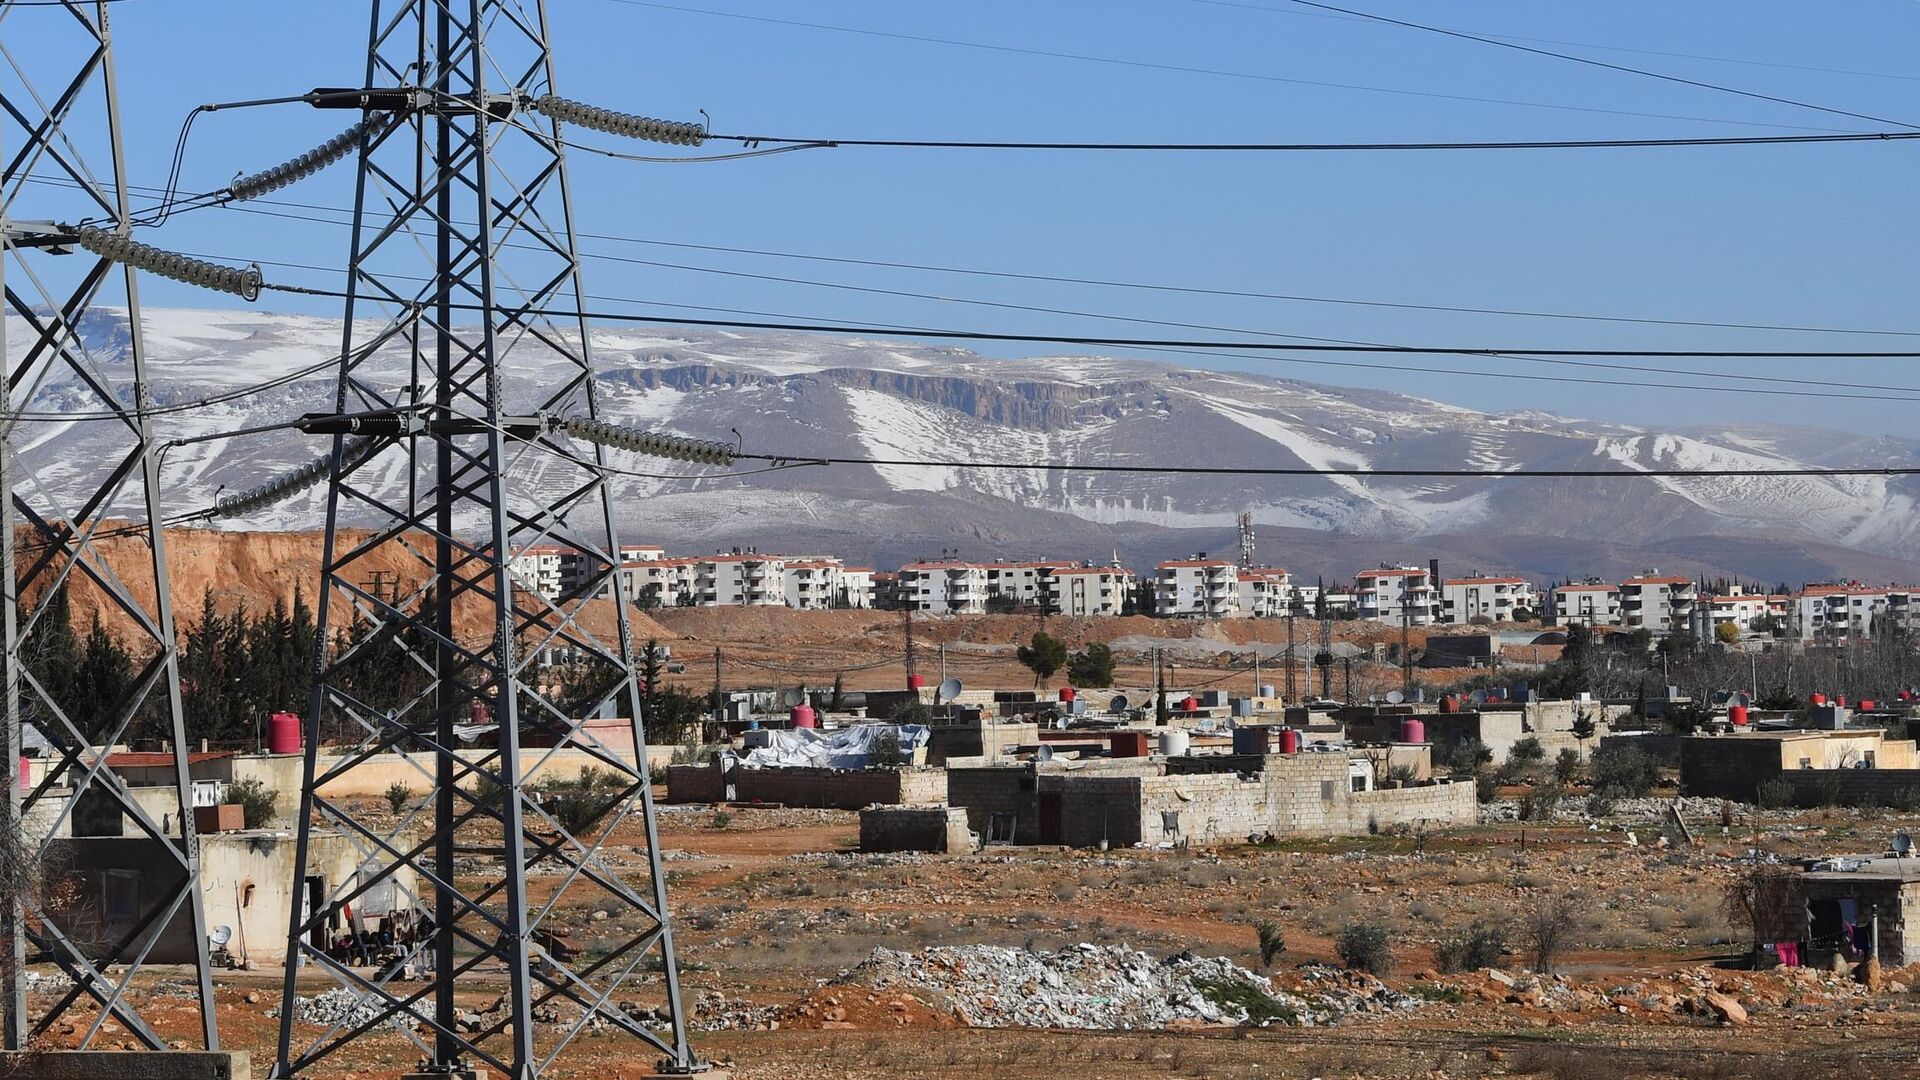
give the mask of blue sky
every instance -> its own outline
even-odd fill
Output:
[[[1912,194],[1920,144],[1371,155],[1028,154],[836,149],[709,165],[644,165],[572,156],[581,228],[622,237],[1282,294],[1630,316],[1920,331],[1912,300],[1920,268]],[[693,120],[705,108],[719,132],[805,136],[1208,141],[1330,141],[1708,136],[1874,129],[1874,124],[1321,13],[1276,0],[971,1],[967,3],[549,0],[563,94],[627,111]],[[1911,75],[1920,7],[1880,0],[1844,5],[1768,2],[1545,4],[1479,0],[1445,5],[1354,0],[1353,7],[1475,32],[1566,43],[1541,47],[1920,124],[1920,76]],[[1839,337],[1450,314],[966,278],[588,240],[588,252],[892,289],[1287,334],[1502,347],[1920,347],[1920,337]],[[160,184],[180,120],[192,105],[358,83],[364,59],[365,4],[135,0],[114,9],[134,181]],[[1486,409],[1532,408],[1646,423],[1790,422],[1896,434],[1910,431],[1911,404],[1602,387],[1442,375],[1435,368],[1670,381],[1663,374],[1577,371],[1500,360],[1413,360],[1417,373],[1210,360],[1279,376],[1393,389]],[[813,317],[1033,332],[1179,337],[1174,329],[856,293],[592,260],[588,291],[659,301],[789,312]],[[294,105],[203,116],[189,147],[184,186],[201,191],[301,152],[341,129],[346,116]],[[179,217],[147,239],[178,249],[335,267],[344,260],[344,229],[219,211]],[[1654,362],[1644,366],[1920,387],[1908,361]],[[1234,77],[914,41],[886,33],[1260,76]],[[276,197],[347,206],[350,169],[337,169]],[[1700,119],[1671,119],[1332,88],[1276,78]],[[153,283],[149,304],[217,304],[200,292]],[[279,280],[337,286],[338,276],[268,268]],[[29,10],[8,24],[9,39],[32,33]],[[836,31],[714,14],[837,25]],[[275,296],[277,309],[327,311]]]

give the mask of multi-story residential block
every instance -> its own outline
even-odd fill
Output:
[[[1047,582],[1054,567],[1062,565],[1054,562],[1009,562],[997,561],[978,565],[983,570],[987,599],[1002,601],[1020,608],[1038,610],[1046,604],[1048,591]]]
[[[897,577],[896,594],[904,605],[914,610],[960,614],[985,613],[987,594],[985,568],[977,564],[954,561],[913,562],[901,568]]]
[[[1870,587],[1852,582],[1844,584],[1807,586],[1792,600],[1791,617],[1801,640],[1839,642],[1882,637],[1896,631],[1910,633],[1920,627],[1920,589],[1904,586]]]
[[[1398,623],[1405,620],[1414,625],[1430,625],[1440,619],[1440,600],[1430,569],[1384,566],[1376,570],[1363,571],[1356,575],[1355,592],[1359,618]]]
[[[569,567],[573,554],[570,548],[553,545],[537,545],[529,547],[508,559],[510,573],[522,587],[551,600],[560,596],[565,586]]]
[[[1618,626],[1621,618],[1619,585],[1595,580],[1578,583],[1569,583],[1553,586],[1547,594],[1547,617],[1550,624],[1562,626],[1577,624],[1592,626]]]
[[[1620,625],[1632,629],[1645,628],[1658,635],[1691,633],[1698,594],[1697,586],[1690,578],[1649,573],[1622,581],[1619,588],[1621,617]]]
[[[841,595],[841,568],[837,559],[823,558],[790,558],[785,561],[782,568],[782,594],[786,606],[802,610],[825,610],[837,606]]]
[[[1726,594],[1700,596],[1696,606],[1705,621],[1706,633],[1717,634],[1719,626],[1730,625],[1742,636],[1763,633],[1762,628],[1777,623],[1784,627],[1791,613],[1792,597],[1751,592],[1734,585]]]
[[[667,608],[693,605],[696,601],[696,560],[691,558],[656,558],[625,564],[622,569],[629,601],[643,608]]]
[[[1266,567],[1243,567],[1238,570],[1236,586],[1237,614],[1254,617],[1281,617],[1288,614],[1294,599],[1290,576],[1285,569]]]
[[[1473,577],[1446,580],[1442,583],[1441,594],[1442,617],[1445,622],[1459,624],[1481,617],[1497,621],[1509,621],[1519,609],[1537,616],[1538,611],[1533,585],[1524,578],[1477,575]]]
[[[696,603],[703,606],[783,606],[786,602],[785,557],[763,555],[750,550],[694,559],[694,584]]]
[[[1135,576],[1130,570],[1116,566],[1088,567],[1065,567],[1053,569],[1048,578],[1047,608],[1050,613],[1074,616],[1120,615],[1135,584]]]
[[[844,608],[869,609],[876,607],[876,580],[878,576],[871,567],[842,567],[839,572],[840,582],[840,596],[836,605]]]
[[[1156,613],[1164,615],[1220,617],[1232,616],[1238,609],[1238,568],[1234,562],[1203,558],[1165,561],[1157,565],[1155,587]]]
[[[620,552],[620,565],[625,593],[630,602],[639,602],[638,589],[642,575],[636,573],[635,568],[660,562],[666,557],[662,547],[648,545],[622,545]],[[589,585],[587,579],[596,570],[596,561],[573,549],[568,549],[563,559],[562,587],[568,594],[582,591]],[[594,593],[598,599],[612,596],[611,582],[603,579]]]

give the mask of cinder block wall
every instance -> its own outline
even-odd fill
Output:
[[[1429,785],[1349,793],[1347,830],[1355,834],[1387,829],[1397,825],[1439,827],[1454,827],[1472,825],[1478,822],[1478,807],[1475,784],[1469,780]]]
[[[1772,739],[1716,738],[1679,738],[1680,788],[1685,795],[1754,802],[1759,784],[1783,775],[1781,742]]]
[[[1061,804],[1061,844],[1075,847],[1096,847],[1104,840],[1111,846],[1130,846],[1140,841],[1157,842],[1162,836],[1157,812],[1149,815],[1144,806],[1143,784],[1165,778],[1144,778],[1136,775],[1094,776],[1063,774],[1038,776],[1038,791],[1043,795],[1059,794]],[[1035,842],[1039,842],[1036,798]],[[1153,819],[1149,828],[1145,821],[1150,815]]]
[[[1038,843],[1038,809],[1036,772],[1031,766],[989,766],[977,768],[954,768],[947,771],[948,801],[965,809],[969,828],[987,841],[989,817],[997,813],[1016,815],[1015,843],[1028,844]]]
[[[1813,770],[1784,770],[1778,774],[1791,784],[1793,805],[1809,807],[1833,801],[1848,805],[1904,806],[1920,796],[1920,769],[1819,769]],[[1751,800],[1754,794],[1750,791],[1745,798]]]
[[[719,802],[725,798],[722,773],[718,763],[702,764],[677,764],[668,766],[668,789],[667,802],[674,803]]]
[[[1165,839],[1163,812],[1179,815],[1180,836],[1197,845],[1244,842],[1249,836],[1264,835],[1270,831],[1271,810],[1270,787],[1263,775],[1243,780],[1238,774],[1224,773],[1149,778],[1141,782],[1139,819],[1142,833],[1151,843]]]
[[[862,851],[873,852],[914,851],[943,853],[971,851],[971,841],[964,809],[945,807],[872,806],[861,810],[860,845]]]

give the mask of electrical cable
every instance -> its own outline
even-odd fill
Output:
[[[909,262],[854,258],[767,249],[682,242],[579,231],[579,238],[628,244],[951,275],[1217,297],[1537,319],[1846,335],[1920,337],[1920,330],[1913,331],[1624,316],[1400,302],[1212,288],[1145,282],[1002,271]],[[346,227],[352,222],[289,214],[273,214],[255,207],[226,206],[222,209]],[[258,203],[344,215],[352,213],[340,207],[263,198]],[[30,182],[77,187],[73,182],[47,177],[33,177]],[[609,260],[612,256],[582,251],[581,258]],[[129,184],[129,191],[152,192],[159,189]]]
[[[1661,81],[1850,118],[1920,131],[1920,126],[1863,113],[1642,69],[1449,29],[1337,6],[1315,0],[1287,0],[1297,6],[1332,12],[1373,22],[1431,33]]]
[[[751,145],[766,142],[802,144],[797,147],[1079,151],[1226,152],[1402,152],[1717,147],[1899,141],[1920,138],[1920,131],[1904,131],[1786,136],[1753,136],[1714,138],[1642,138],[1571,140],[1510,140],[1504,141],[1329,143],[1168,143],[897,139],[723,135],[708,135],[709,139],[737,141]]]
[[[1920,359],[1920,351],[1575,349],[1530,347],[1482,347],[1403,345],[1306,344],[1234,341],[1136,338],[1089,335],[1067,335],[875,325],[854,323],[745,321],[647,316],[628,313],[531,309],[526,315],[654,324],[705,326],[733,329],[919,337],[934,339],[1016,342],[1170,350],[1226,348],[1282,352],[1292,351],[1377,354],[1446,355],[1500,358],[1515,354],[1543,356],[1702,359]],[[345,299],[348,294],[335,290],[304,289],[305,294]],[[455,310],[481,310],[479,305],[455,304]],[[281,287],[270,283],[262,287],[275,291]]]
[[[1194,74],[1289,85],[1298,85],[1483,104],[1493,104],[1573,112],[1707,123],[1734,126],[1811,131],[1834,131],[1838,129],[1655,113],[1454,94],[1292,78],[1261,73],[1228,70],[984,43],[698,8],[646,0],[602,0],[609,3],[681,13],[857,35],[1012,54],[1186,74]]]
[[[1778,469],[1723,468],[1705,469],[1642,468],[1621,470],[1571,469],[1370,469],[1354,467],[1298,467],[1186,466],[1087,464],[1055,462],[1011,462],[970,460],[948,461],[928,459],[860,457],[809,457],[793,454],[739,454],[742,460],[803,461],[819,465],[856,465],[902,467],[937,467],[968,470],[997,470],[1175,475],[1298,476],[1343,476],[1361,478],[1426,478],[1445,479],[1478,478],[1685,478],[1891,476],[1920,475],[1920,465],[1892,467],[1802,467]]]

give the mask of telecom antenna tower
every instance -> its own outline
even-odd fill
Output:
[[[545,4],[539,0],[373,0],[365,72],[355,91],[315,93],[313,104],[357,111],[356,189],[338,389],[332,415],[311,417],[306,431],[332,435],[319,625],[362,627],[349,646],[321,652],[305,750],[297,873],[307,886],[293,903],[275,1077],[339,1075],[334,1052],[389,1021],[419,1046],[422,1074],[462,1076],[483,1070],[515,1080],[551,1075],[573,1039],[608,1026],[649,1045],[663,1072],[703,1071],[689,1047],[648,776],[625,581],[601,446],[559,438],[555,419],[599,434],[591,360],[559,121],[695,144],[704,132],[557,99]],[[354,918],[412,907],[432,916],[393,966],[356,969],[328,955],[327,938],[351,906]],[[402,754],[422,795],[394,819],[324,793],[379,754]],[[298,971],[322,972],[359,997],[364,1008],[315,1037],[296,1032]],[[515,581],[513,559],[530,547],[552,543],[577,551],[577,570],[553,598]],[[374,703],[372,659],[401,651],[409,687],[398,706]],[[405,583],[378,596],[363,585],[370,556],[398,549],[411,560]],[[335,878],[316,852],[323,830],[347,835],[361,850],[358,870]],[[544,799],[540,786],[573,780],[585,760],[611,785]],[[539,665],[556,655],[569,661],[566,679]],[[365,536],[342,529],[364,521],[387,522]],[[367,453],[365,437],[395,443]],[[627,859],[644,842],[643,865]]]
[[[10,568],[1,597],[6,716],[0,727],[0,761],[14,762],[28,745],[45,746],[45,767],[27,790],[12,782],[0,808],[0,835],[19,838],[28,877],[0,907],[0,1009],[6,1050],[24,1049],[64,1020],[76,1024],[82,1046],[97,1046],[111,1017],[137,1043],[156,1050],[169,1046],[126,993],[148,962],[191,963],[199,997],[198,1042],[218,1049],[166,558],[136,272],[102,252],[125,259],[132,227],[107,2],[18,3],[0,0],[0,40],[8,43],[0,75],[0,227],[0,280],[6,296],[0,350],[8,387],[0,468],[9,495],[0,514],[0,562]],[[131,823],[132,871],[132,917],[102,935],[96,910],[58,902],[61,876],[96,894],[102,886],[85,875],[113,864],[76,866],[73,841],[59,838],[82,800],[101,800],[110,814]],[[44,647],[68,601],[94,605],[133,656],[137,670],[117,701],[87,706],[57,680]],[[138,738],[171,748],[173,790],[164,812],[142,809],[108,757],[88,750]],[[45,461],[29,449],[50,431],[49,422],[83,422],[88,469],[74,481],[75,455]],[[30,949],[63,970],[71,984],[29,1005],[23,968]],[[189,950],[185,956],[159,948],[164,932]],[[102,547],[109,536],[122,537],[111,562]]]
[[[1253,518],[1251,512],[1242,512],[1238,517],[1239,560],[1241,569],[1252,569],[1255,565],[1255,534]]]

